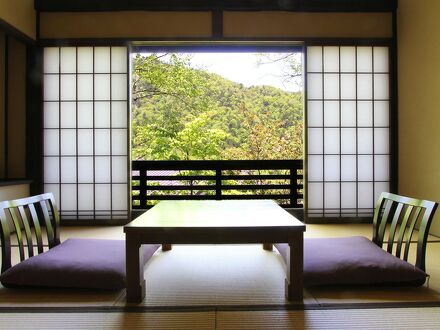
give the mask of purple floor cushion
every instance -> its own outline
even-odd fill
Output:
[[[426,277],[426,273],[407,262],[400,259],[387,252],[376,245],[370,240],[364,237],[358,236],[353,237],[333,238],[309,238],[304,240],[304,286],[336,285],[364,285],[371,284],[394,285],[422,285],[425,281]],[[288,244],[274,244],[285,261],[286,259]]]
[[[124,288],[126,280],[125,249],[125,240],[91,239],[68,239],[59,245],[42,254],[36,255],[17,264],[4,272],[0,277],[0,282],[7,287],[15,287],[19,286],[34,287],[90,288],[115,290]],[[147,261],[159,247],[159,245],[144,245],[144,260]]]

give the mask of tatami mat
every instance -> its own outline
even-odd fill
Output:
[[[166,312],[120,313],[95,313],[7,313],[1,315],[0,329],[82,329],[177,329],[181,330],[214,329],[223,330],[294,329],[393,329],[419,329],[434,330],[440,328],[440,308],[404,308],[382,309],[347,309],[288,311],[235,311],[229,312],[217,311],[174,313]]]
[[[136,306],[148,310],[155,308],[169,310],[195,307],[200,309],[205,307],[209,308],[256,309],[262,307],[267,309],[317,307],[357,305],[362,309],[366,304],[372,306],[383,304],[388,306],[394,304],[399,307],[402,303],[421,304],[440,304],[440,264],[437,259],[440,254],[440,242],[436,238],[433,243],[428,243],[427,262],[427,270],[431,277],[429,287],[409,288],[356,288],[339,287],[331,288],[312,288],[304,290],[304,306],[290,303],[285,299],[284,290],[285,269],[281,259],[276,251],[270,252],[263,250],[260,245],[175,245],[171,251],[165,252],[159,251],[152,257],[145,270],[147,293],[146,297],[140,305],[126,304],[125,289],[117,292],[107,292],[88,290],[71,290],[41,289],[37,290],[0,288],[0,308],[21,307],[88,307],[120,308]],[[370,236],[371,225],[308,225],[306,237],[362,235]],[[122,227],[64,227],[62,231],[62,238],[75,237],[97,237],[124,238]]]

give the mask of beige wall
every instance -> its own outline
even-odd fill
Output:
[[[82,13],[56,13],[44,12],[40,14],[40,38],[147,38],[151,37],[164,38],[201,37],[207,37],[211,36],[211,12],[169,12],[124,11],[120,12]]]
[[[8,23],[31,38],[36,40],[36,13],[34,9],[34,0],[0,0],[0,18]]]
[[[277,37],[304,38],[385,38],[392,36],[392,15],[389,13],[314,13],[292,12],[224,12],[224,37],[266,37],[273,38]]]
[[[27,197],[29,196],[29,184],[16,184],[18,185],[0,186],[0,201],[10,200],[15,199]]]
[[[399,110],[398,114],[399,144],[399,193],[415,197],[429,199],[440,202],[440,38],[440,0],[399,0],[398,17],[398,67],[399,81],[398,94]],[[440,236],[440,209],[432,226],[431,232]]]

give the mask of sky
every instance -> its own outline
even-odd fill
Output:
[[[247,87],[254,86],[267,85],[279,88],[290,92],[299,90],[298,85],[291,82],[289,83],[282,77],[285,70],[281,62],[270,63],[258,65],[258,61],[263,59],[255,53],[231,53],[191,53],[192,58],[191,63],[192,67],[205,70],[212,73],[216,73],[226,78],[235,82],[240,83]]]

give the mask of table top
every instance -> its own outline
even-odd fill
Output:
[[[268,200],[180,200],[178,201],[162,201],[128,224],[124,228],[124,232],[135,232],[142,228],[147,229],[161,228],[164,229],[179,228],[183,229],[188,228],[205,228],[205,229],[246,227],[273,228],[300,231],[305,231],[305,225],[281,207],[274,201]]]

